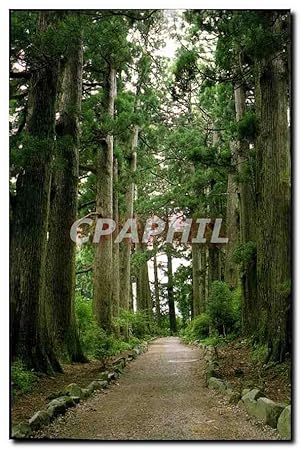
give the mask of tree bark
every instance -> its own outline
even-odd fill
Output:
[[[175,311],[174,295],[173,286],[173,278],[172,261],[172,257],[169,250],[167,250],[167,267],[168,281],[167,288],[168,300],[169,314],[170,326],[170,330],[172,334],[176,334],[177,330],[176,316]]]
[[[152,303],[151,292],[149,280],[148,264],[146,259],[141,264],[137,269],[136,279],[137,293],[137,310],[145,313],[149,321],[152,319]],[[137,244],[135,249],[139,252],[144,252],[145,244]]]
[[[79,35],[77,40],[69,50],[62,75],[61,92],[59,108],[60,117],[56,126],[57,136],[57,150],[55,154],[51,190],[48,243],[47,241],[47,251],[46,290],[47,305],[46,309],[48,326],[51,331],[54,346],[59,355],[74,362],[81,362],[86,361],[81,348],[77,331],[74,306],[75,298],[75,256],[76,246],[70,237],[70,228],[77,218],[77,207],[79,164],[78,148],[79,144],[79,125],[81,106],[82,80],[82,41]]]
[[[237,288],[239,284],[239,274],[238,265],[234,261],[234,253],[239,244],[239,209],[238,188],[235,180],[235,176],[232,172],[228,174],[227,195],[226,224],[226,235],[228,238],[228,242],[226,246],[225,269],[224,277],[225,281],[231,289]],[[234,161],[236,159],[235,154],[233,154]]]
[[[112,331],[112,278],[113,263],[112,234],[100,238],[100,242],[96,244],[94,278],[94,310],[99,326],[109,333]],[[97,162],[97,187],[96,210],[98,218],[113,219],[113,136],[109,133],[101,142],[101,146],[98,153]],[[116,93],[116,72],[114,68],[110,67],[107,75],[106,84],[104,90],[103,109],[112,119],[114,116],[114,105]]]
[[[220,253],[220,249],[215,246],[217,245],[213,245],[208,248],[208,292],[210,295],[212,283],[215,281],[221,280],[221,272]]]
[[[243,246],[252,241],[255,245],[257,232],[256,227],[256,211],[255,186],[255,181],[254,177],[245,176],[245,165],[250,163],[249,156],[249,142],[242,140],[238,143],[237,158],[238,170],[240,182],[238,186],[239,194],[240,224],[240,241]],[[257,310],[257,291],[256,268],[256,252],[254,251],[250,259],[241,262],[241,276],[242,296],[243,300],[242,305],[242,329],[244,334],[252,336],[257,320],[256,314]],[[235,88],[235,101],[236,119],[238,123],[243,118],[246,111],[246,96],[244,84],[239,83]]]
[[[46,245],[48,222],[51,174],[54,145],[55,110],[59,69],[59,60],[44,58],[42,54],[37,68],[32,74],[30,86],[27,128],[27,140],[24,151],[28,151],[23,170],[18,176],[16,201],[14,211],[14,218],[11,233],[11,265],[10,290],[12,305],[12,354],[13,358],[19,357],[30,368],[43,372],[62,371],[56,358],[50,341],[45,319],[44,288],[45,279]],[[55,26],[57,18],[54,12],[43,11],[39,16],[38,33],[45,33],[49,26]]]
[[[291,195],[291,175],[289,134],[287,114],[288,108],[288,75],[283,53],[279,53],[260,64],[257,91],[257,100],[260,125],[260,132],[257,143],[257,176],[258,208],[258,236],[257,269],[259,313],[260,339],[268,344],[271,360],[282,361],[286,353],[290,348],[290,336],[289,316],[291,305],[291,213],[290,209]],[[278,18],[274,25],[274,29],[278,32],[281,25]]]
[[[205,311],[205,305],[206,300],[205,295],[206,269],[206,250],[204,244],[194,243],[192,245],[192,268],[193,276],[192,274],[193,300],[193,317],[199,315]]]
[[[155,253],[153,260],[154,274],[154,284],[155,304],[155,314],[158,325],[159,324],[161,319],[160,303],[160,299],[159,284],[158,274],[157,257]]]
[[[113,318],[117,318],[119,316],[120,300],[120,258],[119,243],[113,242],[113,280],[112,303],[112,314]],[[115,188],[113,192],[113,217],[116,224],[116,231],[114,235],[114,240],[117,234],[119,227],[119,209],[118,190]],[[118,161],[115,157],[114,159],[113,174],[114,186],[118,185]],[[116,334],[119,335],[119,330],[115,324],[114,329]]]
[[[122,292],[120,300],[120,306],[122,309],[129,310],[131,302],[131,269],[130,265],[131,261],[131,250],[132,244],[129,239],[125,239],[120,243],[121,259],[121,267],[120,288]],[[131,179],[125,194],[126,212],[123,217],[123,221],[133,218],[134,212],[134,205],[135,185],[133,177],[136,171],[137,163],[137,150],[139,130],[139,126],[134,125],[132,134],[132,138],[130,148],[129,163],[129,167]]]

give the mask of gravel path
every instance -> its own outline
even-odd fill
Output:
[[[256,422],[237,406],[227,404],[224,397],[205,387],[203,352],[199,349],[183,345],[177,337],[158,338],[149,346],[149,350],[126,367],[118,382],[104,392],[100,392],[75,408],[68,411],[65,416],[57,420],[35,436],[40,438],[63,439],[119,440],[278,440],[277,432]]]

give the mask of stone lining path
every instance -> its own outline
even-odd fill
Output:
[[[203,350],[182,344],[177,337],[159,338],[149,345],[149,350],[126,367],[117,384],[110,387],[105,393],[101,392],[79,405],[74,409],[70,409],[65,416],[57,420],[34,436],[42,438],[111,440],[278,440],[277,432],[270,428],[257,423],[237,406],[227,404],[226,398],[205,387]]]

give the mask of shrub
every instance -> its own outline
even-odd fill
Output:
[[[182,337],[189,341],[200,340],[204,339],[209,336],[210,318],[207,314],[203,313],[191,321],[186,327],[186,328],[181,331],[180,334]]]
[[[234,326],[235,320],[233,308],[232,304],[233,300],[232,297],[232,293],[226,283],[221,281],[216,281],[212,283],[211,292],[208,305],[208,313],[210,317],[212,325],[218,332],[220,334],[226,335],[227,331],[232,331]]]
[[[140,338],[144,337],[150,333],[151,324],[149,319],[146,313],[142,312],[135,312],[124,310],[120,310],[119,317],[115,320],[117,325],[121,328],[123,327],[129,329],[129,334],[134,337]]]
[[[113,335],[109,335],[102,329],[97,324],[92,308],[92,304],[91,300],[85,298],[80,295],[77,295],[75,305],[76,316],[79,332],[80,341],[84,352],[87,356],[97,359],[103,359],[117,354],[123,351],[133,349],[131,348],[140,342],[139,338],[144,336],[149,332],[148,323],[144,315],[140,313],[134,313],[127,311],[122,311],[119,319],[115,322],[120,326],[127,326],[130,330],[130,338],[126,341]]]
[[[203,339],[207,337],[208,337],[209,333],[210,323],[210,316],[204,313],[195,318],[192,322],[192,334],[195,339]]]
[[[11,377],[13,388],[13,392],[15,393],[18,391],[23,393],[27,393],[31,391],[34,383],[36,379],[36,375],[31,371],[27,370],[23,363],[19,359],[12,364],[11,369]]]

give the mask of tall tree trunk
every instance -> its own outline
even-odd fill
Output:
[[[137,310],[145,313],[149,320],[153,319],[152,318],[152,304],[151,291],[150,287],[149,278],[148,265],[147,260],[144,260],[137,269],[136,279],[137,291]],[[137,244],[136,249],[139,253],[143,252],[145,248],[145,244]]]
[[[94,310],[99,326],[109,333],[112,331],[112,278],[113,263],[112,234],[106,236],[102,236],[99,243],[96,244],[94,272]],[[101,140],[101,145],[98,153],[97,164],[97,184],[96,207],[97,217],[113,219],[113,136],[109,134]],[[114,68],[110,67],[107,75],[106,84],[104,88],[103,111],[113,118],[114,116],[114,105],[116,93],[116,72]]]
[[[120,244],[121,258],[121,265],[120,288],[122,292],[120,300],[120,306],[127,311],[130,307],[131,301],[131,252],[132,242],[125,238]],[[125,194],[126,212],[123,217],[124,222],[128,219],[133,218],[134,212],[134,202],[135,190],[134,175],[136,171],[137,163],[137,150],[139,130],[138,126],[134,124],[130,146],[129,165],[130,175],[131,179]]]
[[[170,329],[171,333],[174,334],[177,332],[177,327],[175,309],[174,297],[173,284],[173,278],[172,261],[172,257],[169,248],[168,248],[166,252],[167,252],[167,266],[168,282],[167,286],[168,302],[169,311]]]
[[[226,226],[226,235],[228,238],[228,242],[226,246],[225,269],[224,277],[226,282],[231,289],[236,288],[239,283],[239,272],[237,264],[234,261],[234,253],[237,248],[239,244],[239,202],[236,182],[235,180],[235,176],[232,172],[228,174],[227,195]],[[234,150],[233,154],[233,158],[236,159]]]
[[[154,274],[154,284],[155,304],[155,314],[158,325],[159,324],[161,319],[160,302],[159,282],[158,273],[157,257],[155,253],[153,260]]]
[[[113,280],[112,303],[112,314],[113,318],[118,318],[119,314],[120,296],[120,258],[119,243],[113,242]],[[114,237],[116,237],[119,227],[119,211],[118,190],[115,188],[113,192],[113,217],[116,224],[116,231]],[[115,157],[114,159],[113,176],[114,186],[118,185],[118,161]],[[115,329],[116,334],[119,334],[119,330],[115,325]]]
[[[193,302],[193,317],[199,315],[205,311],[205,305],[206,300],[205,295],[206,268],[206,249],[204,245],[199,243],[192,243],[192,268],[193,276],[192,274]]]
[[[76,325],[74,305],[75,297],[75,256],[76,246],[70,237],[70,229],[77,217],[77,207],[79,164],[78,148],[79,144],[79,125],[81,105],[82,81],[82,45],[81,36],[79,36],[76,43],[70,48],[62,76],[61,91],[62,91],[59,108],[60,117],[56,126],[57,134],[57,150],[55,156],[51,189],[49,225],[49,231],[47,247],[46,295],[47,301],[46,307],[48,327],[52,330],[53,344],[60,355],[69,359],[74,362],[86,361],[80,346]]]
[[[134,300],[133,287],[133,283],[131,278],[130,283],[130,297],[129,310],[133,312],[134,312]]]
[[[254,246],[256,241],[256,218],[255,179],[246,175],[246,166],[251,163],[249,153],[249,145],[247,141],[243,140],[238,142],[237,161],[240,182],[238,186],[239,192],[240,224],[240,243],[245,246],[250,243]],[[257,307],[257,291],[256,268],[256,251],[254,250],[248,259],[242,261],[241,268],[241,276],[242,296],[243,300],[242,305],[242,326],[243,332],[247,335],[252,335],[257,319],[256,315]],[[244,116],[246,109],[246,100],[245,87],[240,82],[235,88],[235,99],[236,119],[238,123]]]
[[[59,69],[59,63],[57,59],[45,58],[41,54],[41,60],[33,72],[30,85],[27,131],[27,141],[23,150],[28,152],[25,163],[17,181],[17,192],[12,229],[10,290],[12,305],[12,356],[21,358],[28,367],[44,372],[61,371],[60,366],[54,354],[49,338],[45,316],[44,292],[46,252],[51,174],[54,143],[55,110]],[[45,33],[49,26],[55,26],[56,19],[56,13],[44,11],[39,16],[38,33]]]
[[[210,295],[212,283],[215,281],[221,280],[221,272],[220,253],[220,249],[214,245],[213,245],[208,248],[208,291]]]
[[[291,298],[291,213],[290,209],[291,193],[291,182],[290,151],[287,114],[288,106],[288,75],[286,68],[285,54],[281,53],[260,64],[260,68],[257,89],[257,95],[260,130],[257,143],[257,181],[258,203],[258,236],[257,269],[259,313],[259,327],[261,331],[261,339],[268,343],[271,359],[281,361],[289,349],[290,339],[288,322]],[[278,32],[281,25],[278,18],[274,25],[274,29]]]

